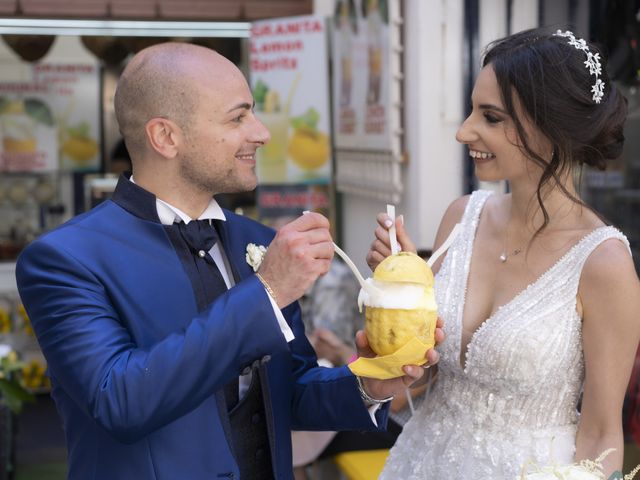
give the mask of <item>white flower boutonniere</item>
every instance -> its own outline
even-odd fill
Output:
[[[246,248],[246,262],[252,267],[254,272],[257,272],[267,250],[267,248],[262,245],[257,245],[253,243],[249,243]]]

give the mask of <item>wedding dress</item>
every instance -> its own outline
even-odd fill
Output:
[[[380,479],[391,480],[516,479],[524,463],[531,460],[543,465],[555,462],[564,464],[573,462],[578,417],[577,408],[584,377],[584,364],[581,336],[581,320],[576,310],[576,297],[582,267],[590,253],[605,240],[616,237],[629,246],[625,236],[613,227],[599,227],[579,241],[551,268],[482,323],[469,342],[465,363],[461,365],[461,326],[473,243],[482,207],[491,192],[477,191],[471,196],[462,219],[460,233],[450,248],[436,277],[436,298],[445,326],[446,338],[438,348],[441,356],[438,366],[438,377],[427,398],[406,425],[392,450]]]

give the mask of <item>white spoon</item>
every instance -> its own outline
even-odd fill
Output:
[[[381,294],[380,290],[365,280],[354,263],[346,253],[339,247],[333,242],[334,251],[342,258],[353,273],[358,281],[362,289],[366,291],[370,296],[380,295]],[[309,211],[303,211],[303,215],[309,213]]]
[[[379,295],[381,293],[378,288],[367,282],[366,281],[361,274],[354,263],[344,251],[334,243],[333,244],[334,250],[345,262],[354,274],[362,288],[364,290],[371,296]]]
[[[397,240],[395,221],[396,221],[395,206],[391,204],[387,204],[387,214],[393,222],[392,226],[388,230],[390,240],[391,254],[395,255],[399,252],[399,248]]]
[[[448,249],[455,239],[459,233],[460,228],[460,224],[456,224],[449,235],[445,242],[433,253],[427,262],[428,266],[432,269],[433,265],[442,254]]]

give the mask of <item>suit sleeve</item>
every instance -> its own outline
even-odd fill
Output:
[[[297,303],[287,308],[286,312],[293,326],[295,338],[290,344],[293,363],[293,375],[295,379],[293,398],[292,429],[297,430],[385,430],[388,416],[389,403],[376,411],[375,416],[378,426],[373,423],[370,415],[359,393],[355,376],[347,367],[327,368],[318,366],[316,355],[305,334],[300,310]]]
[[[289,351],[276,320],[266,293],[256,276],[250,276],[213,302],[211,306],[187,324],[186,329],[171,334],[148,349],[138,348],[112,307],[105,288],[89,269],[63,247],[40,240],[30,245],[18,260],[16,273],[20,296],[29,315],[51,375],[84,411],[119,441],[132,443],[189,412],[233,378],[238,376],[243,367],[265,355]]]

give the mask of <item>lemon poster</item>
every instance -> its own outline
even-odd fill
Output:
[[[333,56],[333,107],[335,126],[335,144],[337,149],[346,149],[388,151],[392,149],[392,125],[399,124],[399,118],[392,118],[396,113],[391,106],[395,103],[399,103],[399,92],[393,91],[392,76],[400,74],[399,65],[393,63],[395,57],[391,55],[390,3],[386,0],[337,0],[333,20],[332,40]]]
[[[30,81],[18,83],[0,83],[0,134],[1,138],[0,167],[3,171],[36,172],[60,170],[75,171],[97,171],[100,167],[100,107],[99,73],[97,65],[87,64],[33,64]]]
[[[37,172],[57,170],[57,133],[52,109],[48,104],[49,95],[47,86],[30,83],[0,83],[0,131],[1,139],[0,167],[2,171],[23,172]]]
[[[271,132],[271,141],[257,151],[257,174],[261,184],[327,184],[331,178],[331,152],[327,38],[325,20],[320,16],[300,16],[253,22],[249,47],[250,59],[250,79],[255,102],[256,115]]]

